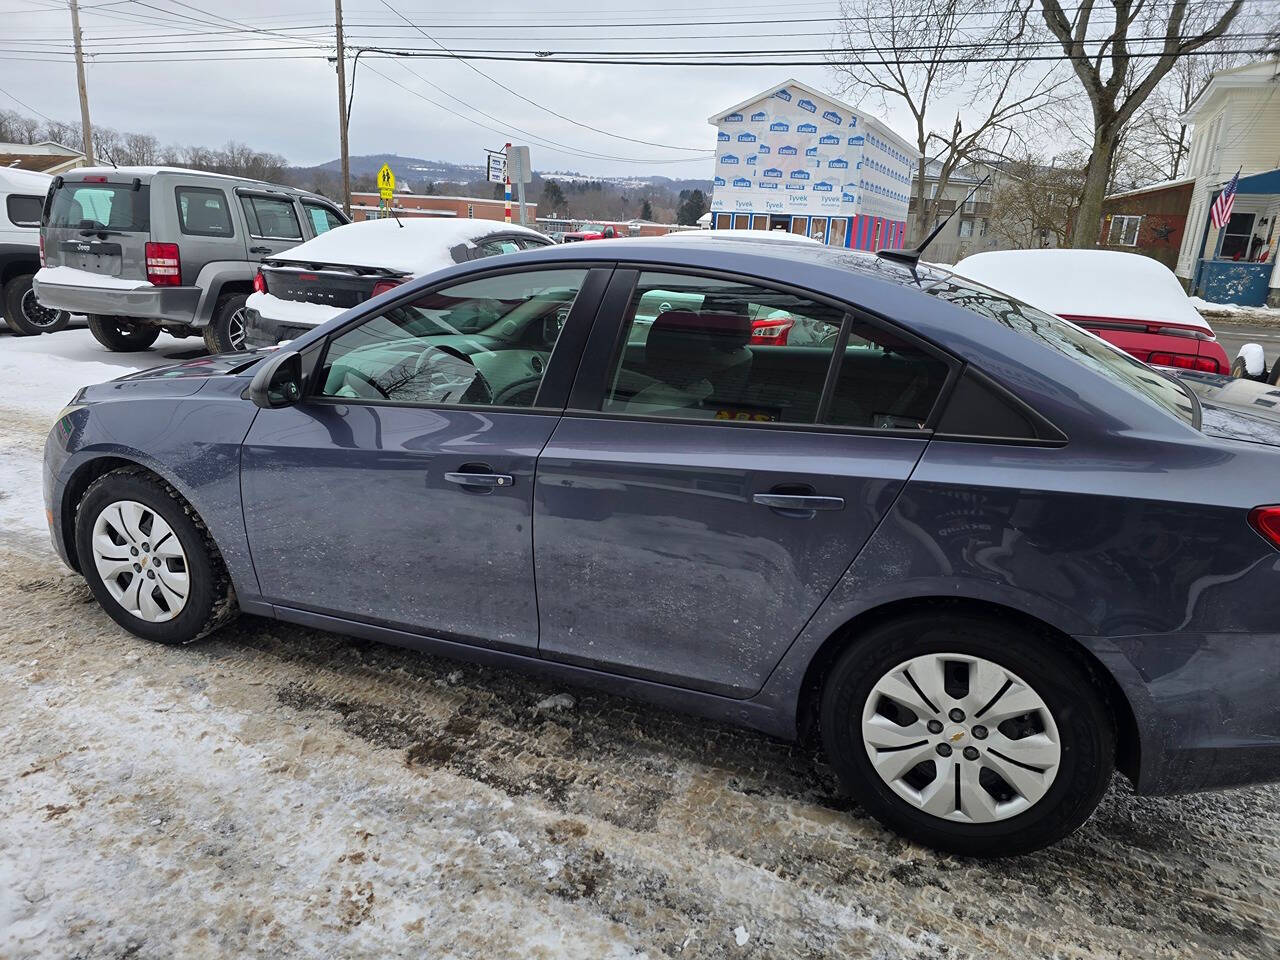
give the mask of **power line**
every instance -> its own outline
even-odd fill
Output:
[[[462,58],[454,58],[482,77],[523,102],[527,103],[576,126],[616,139],[644,145],[689,152],[706,153],[705,148],[692,148],[679,145],[666,144],[618,134],[581,122],[534,101],[517,92]],[[379,0],[383,6],[417,29],[424,36],[441,49],[452,55],[451,51],[421,28],[414,24],[401,14],[386,0]]]
[[[19,99],[4,89],[0,87],[0,93],[26,110],[42,118],[51,123],[57,123],[59,122]]]

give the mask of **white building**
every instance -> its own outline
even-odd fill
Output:
[[[1280,244],[1280,100],[1280,62],[1274,59],[1217,73],[1182,119],[1194,127],[1187,174],[1195,180],[1175,273],[1186,281],[1191,291],[1211,301],[1256,305],[1269,301],[1280,306],[1280,268],[1277,264],[1277,248]],[[1239,169],[1241,175],[1230,221],[1223,229],[1214,228],[1209,217],[1212,203]]]
[[[911,145],[875,118],[797,81],[790,79],[709,118],[717,130],[716,164],[711,210],[714,228],[783,230],[812,237],[830,244],[861,249],[901,248],[905,237],[911,177],[919,155]]]

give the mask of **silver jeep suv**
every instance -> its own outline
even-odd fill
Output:
[[[349,221],[338,208],[323,197],[269,183],[180,168],[122,167],[78,169],[54,178],[44,205],[41,233],[44,265],[34,278],[35,295],[43,307],[88,314],[92,334],[111,351],[143,350],[154,343],[162,329],[176,336],[202,335],[211,353],[242,349],[244,308],[260,261]]]

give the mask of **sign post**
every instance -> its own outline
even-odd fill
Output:
[[[392,207],[396,180],[393,172],[389,165],[384,163],[376,176],[380,198],[380,207],[385,207],[389,212]]]
[[[507,156],[507,160],[504,164],[505,199],[504,214],[504,221],[509,224],[512,222],[511,211],[511,183],[509,165],[510,153],[512,144],[506,143],[504,149]]]
[[[521,225],[527,226],[527,211],[525,199],[525,184],[531,182],[531,174],[529,148],[525,146],[507,146],[507,168],[508,180],[517,184],[519,203],[519,221]]]

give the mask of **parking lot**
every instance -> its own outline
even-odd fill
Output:
[[[45,430],[78,381],[101,379],[197,350],[200,341],[164,339],[146,355],[106,355],[81,329],[22,341],[0,334],[3,490],[0,548],[0,719],[8,761],[0,778],[9,827],[0,836],[0,954],[10,957],[314,956],[325,957],[1273,957],[1280,951],[1280,787],[1176,798],[1136,798],[1119,779],[1085,829],[1044,853],[992,864],[944,857],[897,839],[842,798],[820,757],[756,735],[590,692],[249,617],[209,641],[178,649],[147,645],[116,626],[51,554],[39,510],[39,459]]]

